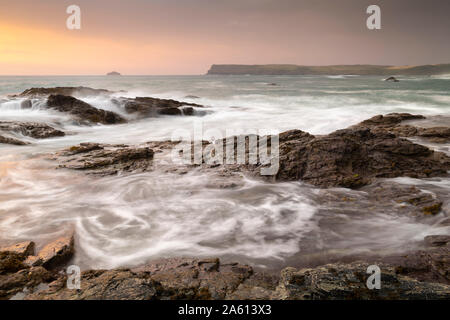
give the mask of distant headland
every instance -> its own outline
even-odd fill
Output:
[[[450,64],[421,65],[415,66],[394,66],[372,65],[341,65],[319,66],[305,66],[285,64],[255,65],[239,65],[225,64],[221,65],[213,64],[206,74],[213,75],[301,75],[378,75],[382,76],[403,75],[435,75],[450,74]]]
[[[118,72],[114,71],[107,73],[107,76],[120,76],[122,75]]]

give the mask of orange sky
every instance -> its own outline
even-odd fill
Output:
[[[383,64],[400,65],[450,62],[450,23],[447,15],[450,10],[450,0],[416,0],[377,1],[361,0],[197,0],[39,0],[0,0],[0,21],[0,75],[104,74],[115,69],[123,74],[204,74],[212,63],[231,63],[244,64],[289,63],[311,65],[346,64]],[[365,26],[365,8],[376,1],[382,8],[382,31],[369,31]],[[72,4],[80,5],[82,15],[82,29],[74,31],[66,29],[66,7]]]

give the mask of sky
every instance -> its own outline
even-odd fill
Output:
[[[0,0],[0,75],[89,75],[104,74],[114,70],[128,75],[205,74],[212,64],[288,64],[311,65],[354,64],[406,65],[450,63],[450,0],[175,0]],[[381,7],[381,30],[370,30],[366,27],[367,7],[373,3]],[[68,15],[65,8],[74,4],[81,8],[81,30],[70,30],[65,26]]]

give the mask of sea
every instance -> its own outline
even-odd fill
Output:
[[[258,268],[273,270],[307,261],[317,263],[327,261],[327,257],[366,253],[380,254],[402,252],[430,234],[450,234],[450,227],[439,223],[450,215],[450,204],[445,198],[442,213],[427,220],[419,219],[374,206],[369,213],[350,202],[344,212],[325,199],[326,192],[364,198],[363,191],[342,189],[322,190],[299,181],[277,183],[245,176],[236,187],[228,188],[219,187],[218,178],[198,169],[182,175],[156,170],[149,172],[98,178],[67,170],[56,170],[46,159],[45,155],[84,142],[138,145],[150,141],[170,139],[178,128],[190,130],[199,122],[204,130],[212,129],[224,133],[234,129],[249,133],[259,130],[274,130],[281,132],[292,129],[299,129],[315,135],[328,134],[379,114],[405,112],[423,115],[444,125],[450,126],[450,75],[436,76],[399,76],[400,82],[385,82],[381,76],[237,76],[199,75],[195,76],[0,76],[0,121],[29,121],[46,123],[65,132],[65,137],[38,140],[18,135],[20,139],[31,143],[26,146],[0,145],[0,245],[33,239],[39,247],[74,228],[76,235],[76,254],[73,262],[85,268],[107,268],[138,265],[154,259],[172,257],[214,257],[250,264]],[[114,111],[129,119],[127,124],[82,126],[66,114],[45,108],[41,101],[33,100],[32,109],[21,109],[21,100],[9,96],[33,87],[52,87],[83,86],[114,91],[114,97],[152,97],[178,100],[205,106],[193,116],[164,116],[155,118],[133,119],[107,96],[78,97],[98,108]],[[417,186],[433,194],[450,194],[450,178],[416,179],[400,177],[391,181]],[[450,154],[449,144],[431,146]],[[338,218],[340,227],[333,230],[333,220]],[[322,221],[328,221],[325,230]]]

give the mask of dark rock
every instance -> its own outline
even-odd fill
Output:
[[[393,202],[394,205],[403,204],[403,206],[398,209],[399,213],[402,212],[413,216],[432,215],[439,213],[440,209],[442,208],[443,202],[432,194],[428,192],[424,192],[414,186],[400,184],[391,182],[387,184],[384,180],[370,185],[361,189],[361,191],[367,191],[369,199],[376,203],[385,203]]]
[[[47,106],[52,109],[62,112],[68,113],[77,117],[78,119],[88,121],[92,123],[113,124],[124,123],[127,121],[119,115],[115,113],[110,111],[106,111],[102,109],[98,109],[85,102],[70,96],[61,95],[49,95],[47,102]]]
[[[447,246],[448,243],[450,243],[450,235],[433,235],[429,236],[426,236],[424,239],[425,245],[429,247],[440,247]]]
[[[367,128],[351,128],[337,131],[325,136],[317,137],[301,132],[293,136],[289,133],[285,133],[285,137],[280,139],[280,168],[277,175],[278,180],[302,180],[315,185],[323,187],[339,186],[353,188],[360,187],[369,183],[375,178],[390,178],[402,176],[421,178],[445,175],[450,168],[450,158],[440,152],[434,152],[426,147],[411,142],[382,131],[375,132]]]
[[[383,81],[394,82],[398,82],[400,81],[396,78],[392,76],[388,78]]]
[[[371,118],[363,121],[355,126],[360,127],[367,127],[371,128],[376,127],[391,127],[404,121],[409,120],[416,120],[425,119],[425,117],[421,115],[415,115],[407,113],[392,113],[385,115],[378,115]]]
[[[50,285],[49,289],[27,296],[26,299],[97,299],[106,300],[127,299],[138,300],[161,299],[224,299],[228,294],[234,292],[239,285],[253,273],[250,267],[237,264],[221,264],[218,259],[199,259],[176,258],[172,259],[163,259],[135,269],[95,270],[83,272],[80,283],[81,290],[71,290],[66,288],[66,277],[62,277]]]
[[[30,109],[32,107],[32,103],[30,99],[27,99],[21,102],[21,108],[24,109]]]
[[[422,138],[427,138],[430,142],[441,143],[445,143],[450,141],[450,127],[432,127],[430,128],[418,128],[417,136],[424,137]]]
[[[369,128],[373,131],[377,132],[382,131],[390,133],[400,137],[411,137],[416,136],[424,138],[431,142],[440,143],[444,143],[450,141],[450,127],[418,127],[406,124],[400,124],[404,121],[413,120],[422,120],[426,118],[420,115],[414,115],[406,113],[392,113],[384,116],[380,115],[373,117],[358,124],[353,127],[362,127]]]
[[[125,145],[106,145],[90,143],[83,143],[78,146],[74,146],[55,154],[53,159],[58,160],[60,168],[65,168],[85,171],[90,174],[101,175],[112,175],[121,172],[141,172],[150,170],[152,163],[154,152],[148,147],[133,147]]]
[[[193,95],[188,95],[184,97],[187,99],[199,99],[200,97]]]
[[[0,135],[0,144],[8,144],[21,146],[26,145],[30,144],[29,143],[18,140],[18,139],[7,137]]]
[[[31,88],[24,91],[16,97],[22,97],[37,98],[44,97],[52,95],[58,95],[73,96],[71,95],[86,96],[107,95],[113,92],[103,89],[95,89],[87,87],[79,86],[81,87],[65,87],[43,88]]]
[[[419,281],[414,277],[424,270],[408,269],[383,263],[370,263],[380,265],[381,273],[381,290],[369,290],[366,283],[369,276],[367,269],[369,263],[357,262],[346,264],[341,263],[324,265],[314,268],[297,269],[293,268],[284,268],[279,276],[253,271],[251,267],[234,263],[222,263],[217,259],[170,258],[158,260],[134,269],[90,270],[82,273],[79,290],[68,289],[66,285],[67,276],[61,276],[49,285],[48,289],[27,295],[26,300],[37,299],[59,300],[64,299],[99,299],[103,300],[128,299],[138,300],[161,299],[253,299],[300,299],[311,300],[350,299],[354,300],[367,299],[385,300],[402,299],[448,299],[450,295],[450,287],[441,276],[441,281],[430,278],[430,282]],[[433,263],[440,262],[435,259]]]
[[[280,283],[272,297],[276,299],[299,300],[387,300],[448,299],[450,296],[450,286],[445,284],[421,282],[405,276],[399,275],[394,268],[389,266],[379,265],[381,272],[381,289],[375,289],[371,290],[367,288],[366,281],[369,276],[366,272],[369,263],[355,263],[349,264],[330,264],[312,269],[307,268],[299,270],[292,268],[286,268],[281,273]]]
[[[118,102],[122,101],[124,104],[126,112],[130,114],[137,114],[143,117],[154,117],[158,115],[193,115],[195,110],[191,107],[203,108],[203,106],[197,104],[182,102],[174,100],[168,99],[162,99],[147,97],[136,97],[135,99],[125,98],[121,98]]]
[[[23,269],[15,273],[3,275],[0,275],[0,299],[5,299],[9,298],[14,295],[21,292],[26,291],[42,283],[49,282],[55,279],[55,276],[48,271],[42,267],[33,267],[29,269]]]
[[[114,71],[107,73],[107,76],[120,76],[122,75],[118,72]]]
[[[134,269],[137,271],[143,271],[149,273],[153,279],[159,282],[172,299],[224,299],[229,294],[233,292],[242,282],[253,274],[252,268],[248,266],[236,264],[221,264],[219,259],[215,258],[209,259],[194,259],[174,258],[155,261],[148,265]]]
[[[1,252],[0,253],[0,274],[4,274],[18,271],[19,270],[26,268],[26,267],[23,263],[24,258],[22,254],[14,252],[7,251],[3,251]]]
[[[42,123],[27,122],[7,121],[0,121],[0,132],[13,132],[17,133],[37,139],[42,139],[56,137],[60,137],[65,135],[65,133],[61,131]]]
[[[155,299],[163,294],[162,289],[160,284],[150,278],[149,274],[142,272],[136,273],[126,269],[108,270],[94,270],[82,272],[80,282],[81,289],[77,290],[68,289],[66,285],[67,277],[62,277],[50,284],[49,289],[33,294],[27,296],[26,300],[123,300],[148,300]]]
[[[421,250],[410,252],[399,257],[390,257],[386,259],[386,262],[395,267],[395,272],[421,281],[428,282],[442,283],[450,285],[450,252],[448,246],[441,246],[439,242],[435,242],[430,239],[425,239],[426,250]]]

